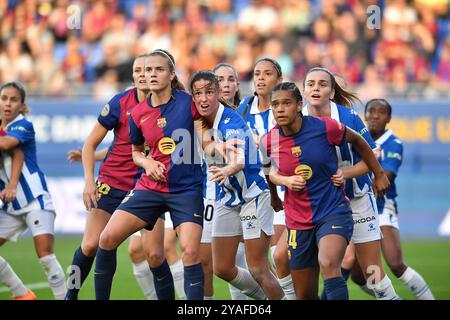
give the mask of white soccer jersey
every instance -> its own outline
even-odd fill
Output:
[[[18,115],[14,121],[7,125],[6,130],[6,136],[14,137],[20,141],[19,147],[22,149],[25,158],[21,174],[17,188],[16,197],[14,201],[7,204],[5,209],[8,213],[17,215],[25,213],[23,209],[27,209],[29,204],[36,200],[38,202],[40,209],[50,210],[54,210],[48,190],[45,176],[38,166],[37,162],[36,149],[35,132],[32,123],[26,119],[22,115]],[[1,160],[2,167],[0,171],[0,178],[4,185],[8,183],[11,177],[12,163],[11,155],[3,151]]]

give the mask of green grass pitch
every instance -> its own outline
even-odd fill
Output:
[[[450,240],[409,240],[403,242],[403,248],[405,261],[425,278],[437,299],[450,299]],[[46,277],[39,263],[34,250],[32,239],[28,237],[23,237],[16,243],[7,243],[0,249],[0,253],[11,265],[16,272],[26,284],[31,286],[39,299],[46,300],[54,298],[46,282]],[[133,275],[130,259],[127,254],[127,241],[118,249],[118,264],[111,295],[111,299],[136,300],[145,299]],[[57,256],[64,269],[68,269],[75,249],[80,245],[81,236],[58,236],[56,240],[55,249]],[[93,279],[93,269],[80,291],[80,299],[95,299]],[[214,282],[215,298],[225,300],[230,299],[228,287],[224,281],[215,278]],[[350,299],[373,299],[349,281],[349,289]],[[405,299],[410,299],[414,298],[404,286],[389,272],[390,277],[398,293]],[[10,299],[10,292],[0,284],[0,300]]]

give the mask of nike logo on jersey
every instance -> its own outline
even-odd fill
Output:
[[[141,118],[140,124],[144,123],[146,121],[151,118],[151,116],[147,116],[149,117],[146,117],[142,119]]]
[[[344,228],[342,226],[338,226],[332,225],[332,229],[339,229]]]
[[[193,215],[195,216],[193,217],[200,218],[203,216],[200,214],[194,213]]]
[[[131,115],[131,112],[127,111],[126,114],[127,116]]]

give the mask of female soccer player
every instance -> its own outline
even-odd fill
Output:
[[[220,192],[216,200],[215,215],[213,222],[212,242],[214,267],[215,274],[253,298],[283,299],[284,294],[271,271],[267,254],[270,242],[270,237],[273,233],[273,211],[270,205],[268,187],[263,175],[258,151],[246,124],[238,113],[220,103],[219,99],[220,91],[220,85],[215,75],[209,71],[200,71],[195,73],[191,81],[190,88],[198,111],[205,119],[209,128],[213,130],[215,141],[227,141],[238,139],[245,142],[235,159],[228,159],[226,163],[217,163],[216,159],[205,159],[212,174],[211,181],[217,182],[221,187]],[[236,253],[241,236],[243,236],[246,249],[246,257],[250,272],[236,266],[235,261]]]
[[[133,162],[131,153],[132,149],[129,140],[129,114],[136,104],[144,100],[149,91],[145,78],[144,67],[145,55],[136,58],[133,65],[133,79],[135,87],[127,90],[115,96],[106,104],[98,118],[97,122],[83,146],[82,157],[86,183],[83,195],[83,199],[88,212],[84,235],[81,245],[75,253],[72,262],[70,279],[75,282],[69,281],[69,288],[66,299],[71,300],[77,299],[79,290],[90,271],[97,251],[100,234],[116,208],[124,198],[128,191],[132,189],[142,171]],[[156,231],[152,233],[145,233],[143,240],[146,244],[144,248],[152,253],[148,260],[152,271],[158,270],[164,260],[164,253],[159,244],[163,244],[164,221],[160,220],[157,224]],[[96,184],[94,180],[94,165],[96,160],[101,160],[104,155],[103,151],[95,151],[108,132],[114,129],[115,141],[110,147],[99,171],[99,176]],[[150,295],[152,278],[148,270],[148,266],[144,266],[135,270],[137,277],[143,282],[139,285],[146,287],[142,289]],[[167,284],[161,286],[155,281],[156,290],[161,299],[173,297]],[[76,156],[72,153],[72,157]]]
[[[212,174],[208,172],[206,163],[203,163],[202,168],[204,176],[203,188],[204,206],[205,206],[203,228],[200,250],[201,259],[205,277],[205,300],[212,300],[214,295],[213,286],[213,271],[212,250],[211,246],[212,238],[212,226],[215,213],[215,202],[220,188],[214,182],[210,181]],[[220,98],[229,106],[235,109],[240,102],[239,83],[237,73],[232,65],[225,63],[220,63],[212,69],[219,82],[220,86]],[[236,265],[247,270],[247,264],[245,258],[245,248],[243,242],[239,242],[236,258]],[[232,300],[247,300],[248,297],[229,283],[229,288]]]
[[[203,219],[202,174],[199,162],[196,158],[196,149],[194,145],[194,121],[200,118],[190,95],[178,89],[180,85],[175,73],[175,62],[171,54],[162,50],[155,50],[145,58],[145,75],[151,94],[132,110],[130,120],[130,140],[132,144],[132,153],[134,162],[145,170],[135,187],[128,194],[119,206],[101,234],[95,270],[96,299],[108,299],[116,266],[116,248],[130,235],[143,228],[152,229],[159,216],[169,211],[176,231],[180,239],[184,269],[184,285],[187,299],[203,299],[204,291],[203,269],[200,263],[199,250]],[[149,147],[151,153],[147,156],[143,155],[145,142]],[[164,277],[155,276],[163,282]]]
[[[354,224],[354,229],[352,237],[352,241],[355,245],[356,258],[364,272],[365,278],[369,280],[367,284],[376,294],[377,299],[398,299],[397,295],[389,278],[384,271],[381,259],[381,234],[378,222],[378,215],[376,210],[374,196],[371,189],[369,174],[360,175],[362,166],[358,166],[361,159],[354,145],[347,143],[337,147],[339,166],[343,171],[347,180],[345,190],[351,206]],[[350,107],[358,97],[341,88],[335,79],[333,74],[324,68],[317,67],[309,70],[306,75],[303,82],[304,94],[307,105],[303,107],[303,114],[326,118],[332,118],[361,134],[374,150],[375,145],[363,123],[356,113]]]
[[[392,108],[389,102],[384,99],[375,99],[368,101],[365,107],[365,118],[369,132],[379,150],[379,156],[378,160],[389,178],[391,184],[385,196],[377,198],[377,203],[380,225],[383,236],[381,243],[383,255],[389,267],[396,277],[420,300],[434,300],[434,297],[423,277],[418,272],[406,265],[403,259],[402,254],[399,230],[397,204],[396,200],[397,194],[395,183],[399,168],[402,162],[403,154],[403,146],[401,141],[395,136],[391,130],[387,130],[386,127],[391,120]]]
[[[259,138],[275,126],[275,122],[270,103],[272,90],[278,84],[282,82],[282,69],[278,62],[269,58],[261,58],[255,64],[253,74],[253,82],[255,89],[255,94],[244,99],[238,107],[238,111],[242,116],[252,130],[256,143],[259,144]],[[279,282],[288,299],[295,299],[295,294],[288,266],[287,247],[286,249],[285,219],[282,202],[284,195],[284,186],[271,190],[271,204],[275,211],[274,218],[274,228],[275,232],[271,239],[271,257],[276,267],[276,271]],[[282,248],[286,250],[279,250]]]
[[[15,179],[18,183],[14,197],[9,197],[9,201],[6,205],[5,214],[0,214],[0,246],[9,240],[14,242],[22,232],[28,227],[32,233],[37,255],[46,275],[55,299],[62,300],[66,293],[65,277],[64,272],[54,253],[54,220],[56,215],[47,186],[45,176],[37,164],[35,135],[33,124],[23,116],[29,111],[25,102],[26,98],[26,91],[19,82],[8,82],[0,87],[0,116],[1,120],[0,133],[0,149],[3,154],[3,160],[2,181],[9,181],[11,177],[11,160],[7,152],[19,147],[23,151],[24,159],[20,179]]]
[[[375,172],[374,190],[382,192],[388,187],[388,181],[370,148],[360,135],[331,119],[321,119],[301,115],[302,97],[296,85],[288,82],[276,86],[272,94],[272,107],[278,126],[270,131],[261,141],[263,153],[270,157],[270,179],[274,184],[286,186],[285,201],[286,224],[288,231],[288,242],[290,258],[289,263],[297,299],[317,299],[319,269],[325,281],[325,290],[329,299],[348,299],[348,292],[346,283],[342,277],[340,267],[348,242],[352,236],[353,224],[350,208],[343,189],[335,185],[331,178],[338,168],[335,147],[347,142],[352,143],[370,168]]]

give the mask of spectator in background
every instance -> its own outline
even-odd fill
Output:
[[[375,65],[371,64],[366,67],[364,71],[364,85],[360,86],[357,91],[358,96],[361,97],[361,101],[368,101],[377,97],[386,97],[386,91],[384,83],[381,79]]]
[[[260,0],[252,0],[250,5],[240,12],[238,19],[238,24],[240,29],[255,29],[258,34],[264,35],[268,35],[276,29],[279,19],[277,12],[271,7],[264,4],[264,1]]]
[[[11,81],[15,81],[15,80],[26,83],[31,81],[33,76],[33,62],[29,54],[24,52],[22,48],[22,44],[17,37],[12,37],[6,44],[6,50],[0,54],[0,71],[2,74],[2,78],[4,82]]]

